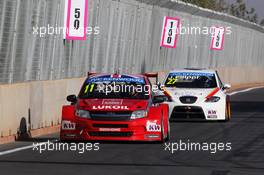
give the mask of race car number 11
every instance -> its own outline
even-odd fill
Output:
[[[66,0],[65,9],[65,14],[66,22],[65,20],[66,28],[66,36],[65,38],[69,40],[85,40],[86,38],[87,17],[88,13],[88,0]]]
[[[178,36],[180,20],[177,18],[170,17],[166,16],[167,17],[164,17],[162,33],[161,43],[160,46],[170,48],[174,48],[176,47],[177,37]]]

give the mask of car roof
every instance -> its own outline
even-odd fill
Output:
[[[136,74],[107,74],[101,73],[103,74],[94,74],[88,77],[89,78],[105,77],[114,77],[119,78],[123,77],[122,78],[126,77],[137,78],[145,78],[145,77],[144,75]]]
[[[200,68],[202,69],[194,68],[184,68],[180,69],[175,69],[169,72],[169,73],[178,72],[192,72],[207,73],[216,73],[216,70],[210,69],[206,69]]]

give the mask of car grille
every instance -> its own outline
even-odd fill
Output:
[[[128,111],[122,112],[124,111],[113,112],[97,111],[91,111],[90,114],[92,120],[101,121],[125,121],[130,120],[131,114],[131,112],[126,112]]]
[[[95,137],[131,137],[133,134],[133,132],[88,132],[89,135]]]
[[[193,106],[175,106],[173,110],[171,116],[171,120],[184,119],[205,119],[205,116],[203,111],[201,107]]]
[[[93,127],[98,128],[128,128],[128,124],[93,124]]]
[[[183,96],[179,98],[181,102],[181,103],[186,104],[192,104],[196,102],[197,101],[197,97],[193,96]]]

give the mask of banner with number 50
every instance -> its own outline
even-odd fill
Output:
[[[86,38],[87,19],[88,15],[88,0],[65,0],[65,25],[66,31],[65,38],[68,40],[85,40]]]
[[[165,16],[164,18],[163,25],[161,40],[160,46],[168,48],[176,48],[177,37],[179,32],[179,30],[180,20],[177,18]]]

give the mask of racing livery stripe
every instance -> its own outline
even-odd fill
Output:
[[[206,99],[211,97],[215,95],[220,89],[221,88],[216,87],[218,88],[216,88],[206,96]]]

